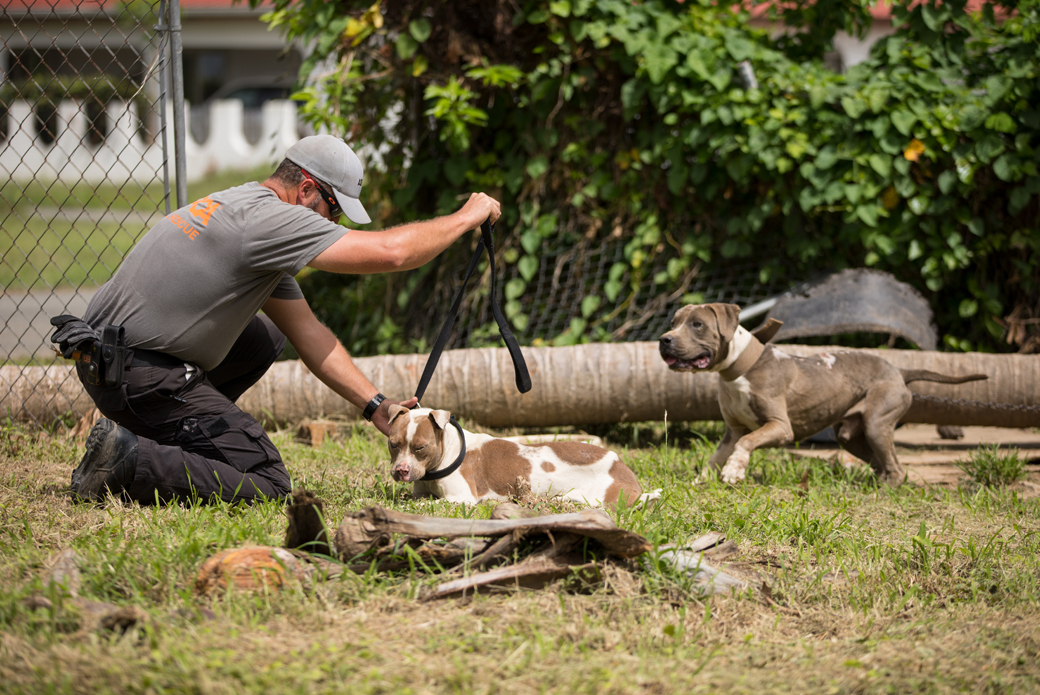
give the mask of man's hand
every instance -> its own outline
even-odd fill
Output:
[[[376,428],[386,436],[388,436],[390,428],[388,411],[391,405],[398,405],[410,409],[418,404],[418,399],[414,397],[407,400],[398,402],[385,400],[381,403],[373,414],[371,421]]]
[[[84,347],[83,351],[90,351],[85,348],[93,348],[92,343],[101,339],[94,329],[79,318],[71,315],[61,315],[50,319],[50,323],[56,328],[49,341],[57,344],[63,356],[67,359],[71,359],[74,352],[81,349],[80,345],[84,343],[90,343]]]
[[[470,197],[458,214],[465,219],[469,229],[474,229],[478,227],[486,220],[490,218],[492,225],[501,217],[501,205],[498,201],[484,193],[471,193]]]

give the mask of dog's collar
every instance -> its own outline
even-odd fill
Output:
[[[466,448],[465,436],[463,430],[453,414],[449,421],[459,432],[461,449],[459,454],[452,464],[444,468],[427,472],[419,481],[428,481],[441,479],[453,473],[462,463],[467,453]]]
[[[752,335],[751,340],[735,361],[728,367],[718,372],[722,379],[726,381],[733,381],[740,377],[750,369],[758,360],[765,350],[765,346],[762,342]]]

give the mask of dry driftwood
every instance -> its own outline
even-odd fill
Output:
[[[550,582],[570,575],[576,572],[597,571],[596,563],[587,563],[577,566],[562,564],[547,558],[538,558],[534,560],[498,568],[441,584],[434,588],[423,600],[431,600],[449,597],[491,586],[509,586],[527,588],[541,588]]]
[[[635,557],[649,551],[652,547],[647,540],[637,534],[616,527],[604,512],[592,509],[574,513],[515,519],[455,519],[425,516],[405,513],[374,506],[351,514],[342,523],[336,533],[336,545],[341,559],[348,559],[371,548],[386,544],[393,533],[398,533],[420,539],[451,538],[466,536],[498,537],[515,532],[569,532],[592,538],[599,542],[609,555],[625,558]]]
[[[284,547],[291,549],[298,549],[313,553],[329,556],[333,556],[334,552],[329,543],[328,534],[323,512],[323,502],[307,490],[295,490],[292,496],[292,504],[286,509],[289,520]]]
[[[710,532],[691,542],[688,547],[667,549],[660,555],[658,559],[671,565],[693,578],[695,585],[703,595],[708,595],[746,589],[750,586],[748,582],[711,565],[705,559],[713,550],[718,549],[720,558],[735,553],[735,546],[720,533]]]
[[[624,558],[637,556],[649,550],[651,545],[640,536],[616,527],[606,514],[598,510],[587,510],[579,513],[541,516],[514,503],[504,503],[494,509],[490,520],[455,519],[423,516],[372,507],[350,514],[337,530],[331,552],[345,564],[337,567],[361,574],[372,569],[388,571],[419,565],[438,571],[458,572],[473,569],[482,570],[492,563],[510,557],[525,537],[545,536],[547,540],[522,562],[445,582],[430,593],[426,599],[441,598],[496,585],[533,587],[580,570],[587,573],[597,568],[577,550],[588,538],[594,539],[611,555]],[[305,549],[322,540],[326,528],[321,517],[321,501],[307,491],[296,491],[288,514],[290,523],[286,538],[287,548]],[[340,571],[327,566],[333,563],[318,559],[325,563],[327,575]],[[403,536],[390,545],[396,533]],[[446,544],[441,539],[453,539]]]
[[[326,542],[327,527],[322,516],[322,502],[307,490],[294,491],[286,537],[287,549],[257,547],[226,550],[205,561],[197,576],[196,591],[203,594],[233,586],[241,589],[280,588],[293,581],[310,583],[321,571],[327,577],[346,571],[364,573],[374,569],[386,572],[420,565],[428,571],[446,573],[485,570],[442,583],[423,598],[428,600],[464,594],[495,586],[542,587],[548,582],[577,573],[599,575],[599,564],[587,560],[581,547],[592,538],[611,556],[630,559],[652,550],[650,543],[639,535],[617,527],[602,510],[541,516],[510,502],[496,507],[490,520],[431,517],[394,511],[375,506],[349,514],[336,531],[334,546]],[[748,588],[748,582],[712,566],[704,558],[709,555],[721,557],[735,552],[735,545],[715,531],[695,539],[681,549],[668,549],[658,558],[691,575],[703,594]],[[510,558],[523,539],[545,537],[539,546],[521,562],[486,570],[492,562]],[[341,563],[301,551],[321,547],[323,555],[338,557]]]

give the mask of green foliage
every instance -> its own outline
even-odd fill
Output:
[[[989,487],[997,487],[1007,485],[1019,481],[1025,477],[1025,460],[1021,458],[1017,450],[1007,450],[1002,452],[998,445],[980,447],[971,453],[969,460],[959,465],[974,484]]]
[[[751,258],[773,277],[863,265],[885,270],[918,287],[930,299],[947,348],[1001,350],[1005,316],[1021,307],[1036,312],[1040,282],[1032,257],[1040,248],[1037,156],[1040,131],[1038,4],[1033,0],[968,12],[965,0],[895,4],[896,33],[875,45],[870,60],[841,75],[827,70],[820,58],[837,30],[861,33],[870,25],[870,5],[857,0],[770,5],[769,13],[802,31],[775,38],[748,26],[748,13],[733,12],[730,3],[602,0],[527,0],[514,5],[416,0],[391,3],[276,0],[266,19],[295,39],[315,40],[317,48],[300,73],[307,76],[322,60],[329,67],[300,93],[307,119],[345,135],[353,145],[377,147],[386,169],[366,186],[367,201],[383,224],[448,212],[470,190],[487,190],[502,198],[507,237],[502,244],[524,281],[510,286],[510,318],[521,331],[529,319],[519,302],[545,251],[563,251],[618,235],[625,241],[625,260],[603,288],[588,287],[588,297],[604,295],[610,303],[583,302],[581,315],[555,342],[565,344],[603,338],[596,330],[618,297],[632,299],[650,268],[668,268],[653,279],[677,285],[696,262],[731,263]],[[357,340],[354,349],[403,349],[424,332],[446,268],[458,267],[469,248],[444,254],[419,280],[395,278],[328,278],[318,273],[307,280],[320,314],[343,334],[365,321],[390,322],[399,333],[390,341]],[[757,89],[743,83],[736,65],[746,61],[755,73]],[[408,291],[408,305],[388,300]]]

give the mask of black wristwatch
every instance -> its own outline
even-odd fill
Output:
[[[362,415],[366,420],[371,421],[372,417],[381,403],[385,400],[385,396],[378,392],[368,403],[364,409]]]

